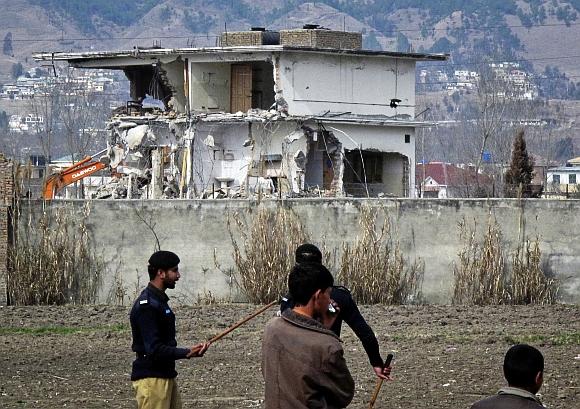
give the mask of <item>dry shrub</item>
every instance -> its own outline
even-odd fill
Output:
[[[513,304],[553,304],[556,302],[559,284],[555,279],[547,277],[541,267],[541,252],[539,248],[539,239],[537,236],[533,243],[526,239],[525,245],[519,247],[515,253],[512,260],[512,265],[511,282],[509,294],[509,302]]]
[[[422,262],[415,262],[409,265],[405,259],[400,248],[399,242],[395,237],[388,214],[384,211],[384,220],[381,227],[377,230],[378,209],[373,209],[367,206],[362,206],[360,212],[360,232],[353,245],[343,244],[341,263],[337,281],[350,289],[354,297],[359,303],[368,304],[403,304],[411,302],[419,302],[421,298],[421,288],[424,268]]]
[[[292,210],[280,206],[275,210],[262,208],[257,212],[250,226],[240,218],[238,213],[228,218],[228,227],[234,250],[233,257],[238,272],[232,275],[235,283],[251,303],[268,303],[287,293],[287,276],[294,263],[295,257],[294,253],[297,246],[308,241],[308,237],[300,220]],[[241,244],[236,240],[232,224],[235,224],[241,238]]]
[[[459,264],[454,266],[454,287],[453,304],[474,304],[478,305],[493,304],[501,304],[505,298],[506,284],[504,256],[502,249],[502,236],[500,227],[495,221],[490,219],[482,244],[477,239],[477,227],[476,223],[471,230],[464,219],[459,223],[460,239],[464,244],[459,253]]]
[[[506,304],[555,304],[558,287],[557,280],[547,278],[540,265],[541,255],[538,238],[532,243],[527,239],[524,245],[520,245],[512,254],[510,267],[505,263],[504,246],[501,229],[496,220],[490,217],[483,239],[483,243],[477,240],[477,226],[475,222],[473,228],[469,227],[464,219],[459,223],[460,237],[464,244],[458,255],[459,263],[454,266],[454,285],[453,304],[491,305]]]
[[[20,204],[16,203],[13,221],[16,231],[13,243],[8,250],[9,265],[7,285],[10,302],[16,305],[35,305],[77,303],[90,303],[95,301],[105,263],[95,255],[91,245],[86,223],[90,210],[89,203],[85,204],[80,214],[71,207],[46,207],[38,219],[29,214],[28,219],[17,229],[20,216]]]

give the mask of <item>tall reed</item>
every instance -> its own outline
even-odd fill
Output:
[[[81,304],[95,302],[104,269],[104,262],[94,252],[86,222],[90,212],[90,205],[88,201],[79,212],[71,206],[46,206],[39,217],[35,217],[29,212],[25,220],[22,220],[22,202],[17,202],[14,208],[12,225],[15,226],[12,243],[8,250],[8,268],[7,283],[9,300],[12,304],[19,305],[59,304],[72,303]]]
[[[404,256],[397,239],[388,213],[384,211],[382,224],[377,228],[379,209],[364,206],[360,208],[359,224],[359,233],[353,244],[344,243],[342,247],[341,267],[338,274],[337,281],[351,290],[354,297],[359,303],[368,304],[403,304],[422,301],[421,291],[424,267],[421,261],[409,263]]]

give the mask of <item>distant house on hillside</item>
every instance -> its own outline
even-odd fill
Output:
[[[443,162],[431,162],[426,164],[418,164],[416,167],[416,179],[417,197],[430,198],[458,198],[477,197],[482,195],[482,192],[492,193],[493,189],[493,180],[488,176],[484,174],[476,174],[474,166],[459,166]]]
[[[247,197],[252,194],[292,195],[365,196],[389,195],[407,197],[414,195],[415,165],[415,128],[427,124],[415,118],[415,66],[418,61],[444,61],[447,55],[362,50],[362,34],[327,30],[313,25],[299,30],[230,32],[221,35],[221,47],[166,49],[159,48],[83,53],[51,53],[35,55],[36,60],[65,60],[75,67],[122,70],[130,81],[131,101],[115,111],[109,122],[112,133],[111,145],[119,148],[124,156],[116,172],[124,174],[128,186],[142,186],[137,190],[128,189],[128,197],[214,197],[218,195]],[[161,102],[157,107],[144,107],[143,100],[153,98]],[[138,178],[141,183],[131,183],[131,178]]]
[[[42,116],[32,114],[28,114],[24,116],[16,115],[11,115],[9,120],[8,127],[9,131],[18,133],[27,132],[38,132],[44,130],[44,120]]]
[[[568,160],[565,166],[553,167],[548,169],[547,174],[547,193],[550,194],[562,195],[562,197],[566,197],[570,194],[579,192],[580,176],[580,157],[576,157]]]

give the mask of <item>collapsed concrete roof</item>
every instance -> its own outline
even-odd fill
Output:
[[[43,53],[34,54],[33,58],[37,61],[66,61],[74,67],[83,68],[121,68],[133,65],[150,65],[151,61],[157,59],[168,62],[173,60],[179,56],[192,55],[198,56],[219,54],[224,62],[228,61],[229,55],[235,61],[237,55],[250,53],[257,54],[267,54],[275,52],[323,54],[361,56],[383,58],[395,58],[422,61],[444,61],[448,59],[448,54],[409,53],[384,51],[320,48],[297,46],[273,45],[261,45],[259,46],[222,47],[196,48],[135,48],[131,50],[109,51],[100,51],[69,53],[65,52]]]

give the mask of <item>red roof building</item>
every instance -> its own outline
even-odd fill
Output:
[[[431,162],[426,164],[417,164],[415,173],[416,177],[417,197],[434,198],[458,198],[473,197],[490,196],[493,190],[493,179],[486,175],[481,173],[477,174],[473,165],[460,166],[449,163],[441,162]]]

